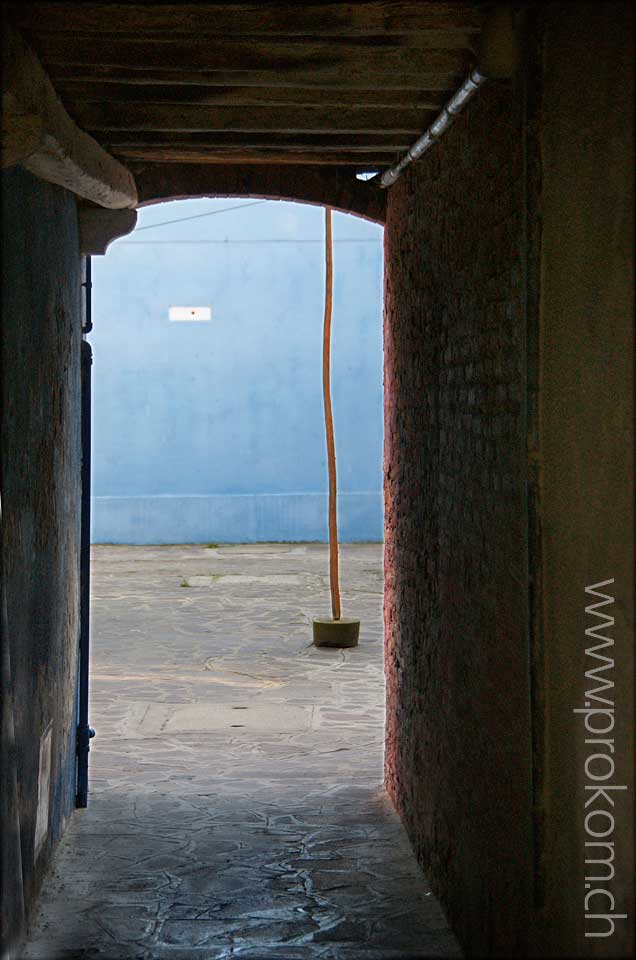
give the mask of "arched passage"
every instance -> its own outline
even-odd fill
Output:
[[[332,168],[305,166],[258,164],[245,165],[195,164],[144,164],[136,168],[132,165],[139,194],[139,207],[169,200],[204,197],[250,197],[262,199],[280,199],[320,205],[328,205],[339,211],[354,214],[383,225],[386,215],[386,192],[368,182],[358,180],[351,171]]]
[[[387,251],[387,384],[392,439],[386,475],[391,512],[389,639],[393,738],[389,774],[417,850],[463,941],[475,954],[585,956],[603,946],[614,955],[634,955],[632,930],[623,912],[612,939],[588,940],[580,891],[584,889],[584,729],[573,713],[586,698],[585,586],[612,579],[615,623],[617,784],[616,823],[616,877],[611,882],[618,912],[633,899],[633,819],[623,802],[634,796],[630,742],[632,650],[633,494],[628,426],[633,422],[633,328],[630,275],[632,178],[629,53],[634,21],[629,5],[556,4],[518,6],[523,61],[509,85],[490,88],[390,193]],[[20,802],[7,835],[19,841],[7,875],[16,879],[15,925],[32,904],[67,815],[74,750],[72,668],[77,632],[77,572],[79,277],[76,211],[72,197],[19,171],[6,171],[3,378],[3,525],[6,603],[11,642]],[[214,40],[185,40],[175,28],[174,5],[120,5],[116,24],[123,41],[104,39],[108,4],[81,4],[70,17],[70,4],[20,4],[42,33],[41,49],[80,125],[123,159],[132,116],[127,105],[109,107],[96,75],[136,79],[165,84],[166,53],[172,43],[172,69],[201,96],[233,100],[232,127],[248,134],[295,132],[329,100],[328,130],[343,126],[358,145],[369,120],[381,130],[383,152],[406,147],[446,99],[426,90],[427,76],[450,94],[475,46],[436,51],[420,39],[413,19],[458,15],[459,5],[406,3],[396,44],[382,3],[328,5],[347,14],[323,23],[323,51],[307,44],[307,29],[290,38],[291,21],[311,5],[278,5],[287,45],[286,58],[274,57],[270,3],[259,20],[265,43],[242,43],[244,74],[258,83],[314,83],[292,120],[285,104],[243,114],[253,88],[200,94],[201,78],[213,70],[217,84],[235,84],[237,59]],[[144,83],[134,115],[143,135],[174,129],[198,138],[202,121],[216,159],[180,183],[176,167],[160,176],[150,157],[134,161],[145,204],[186,195],[289,197],[369,216],[337,191],[357,189],[353,174],[266,168],[240,174],[218,162],[229,122],[190,96],[188,128],[179,89],[170,108],[154,105],[151,126],[149,100],[167,96]],[[219,18],[219,5],[214,5],[213,34],[253,35],[258,16]],[[50,771],[51,805],[38,819],[38,769]],[[131,39],[142,15],[171,39]],[[377,125],[360,107],[388,95]],[[380,18],[362,25],[364,42],[351,41],[367,11]],[[69,36],[50,38],[53,14]],[[332,133],[319,135],[333,163]],[[473,4],[459,24],[473,31]],[[83,87],[89,107],[70,99]],[[360,101],[354,83],[371,87]]]
[[[139,199],[138,208],[173,200],[206,198],[247,198],[294,201],[313,205],[330,206],[336,211],[352,214],[382,225],[386,220],[387,193],[372,183],[357,179],[352,171],[336,167],[323,167],[258,164],[243,165],[197,164],[132,164]],[[137,221],[136,211],[128,209],[112,210],[81,203],[80,208],[80,250],[83,255],[103,255],[114,240],[131,232]]]

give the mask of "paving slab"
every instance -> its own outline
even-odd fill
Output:
[[[196,960],[396,960],[462,956],[441,909],[420,870],[382,784],[384,705],[382,598],[383,562],[379,543],[341,546],[342,614],[361,619],[360,646],[342,651],[312,646],[311,619],[329,614],[328,548],[321,544],[261,544],[216,546],[93,547],[91,698],[90,717],[98,735],[91,743],[89,809],[75,812],[59,848],[32,923],[23,960]]]

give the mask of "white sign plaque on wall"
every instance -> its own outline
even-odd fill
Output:
[[[34,845],[34,860],[36,860],[39,854],[48,833],[50,784],[51,771],[52,733],[52,722],[50,722],[42,735],[40,743],[38,784],[38,798]]]
[[[169,320],[175,322],[209,322],[211,319],[211,308],[207,306],[169,306]]]

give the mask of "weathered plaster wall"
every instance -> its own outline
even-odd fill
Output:
[[[327,475],[322,396],[322,335],[324,288],[324,210],[304,204],[190,200],[141,209],[138,230],[112,245],[105,257],[93,257],[93,502],[92,535],[95,542],[156,543],[327,540]],[[334,309],[332,343],[332,385],[338,466],[339,533],[342,540],[382,540],[382,229],[378,225],[338,213],[334,215]],[[211,322],[169,322],[169,305],[205,305],[211,308]]]
[[[542,782],[541,914],[536,949],[540,956],[634,956],[634,684],[634,539],[633,427],[634,423],[633,183],[634,25],[632,3],[563,3],[549,4],[545,10],[543,109],[542,114],[542,218],[539,405],[535,441],[539,468],[539,514],[543,552],[541,618],[543,645],[536,662],[544,692],[544,727],[537,729],[538,748],[546,752],[539,772]],[[627,913],[609,938],[586,938],[586,932],[608,932],[610,922],[585,920],[585,878],[610,876],[608,866],[585,865],[586,841],[600,840],[585,833],[585,813],[603,810],[612,815],[616,826],[605,839],[613,844],[615,877],[589,885],[614,897],[598,894],[590,901],[590,913]],[[615,714],[589,716],[588,725],[609,730],[598,737],[613,738],[615,744],[587,744],[583,715],[571,712],[587,703],[597,708],[609,706],[585,693],[597,687],[597,695],[615,703]],[[613,807],[602,796],[594,800],[585,768],[586,759],[595,753],[611,756],[611,761],[595,760],[588,769],[604,784],[628,786],[628,791],[612,791]],[[603,598],[585,594],[585,587],[611,579],[615,581],[599,591],[615,600],[598,610],[615,618],[612,626],[584,609]],[[615,643],[597,652],[609,662],[586,656],[585,649],[602,643],[602,635]],[[607,815],[594,816],[589,824],[592,831],[604,832],[612,826]],[[590,847],[587,858],[606,859],[611,849]],[[599,639],[584,636],[586,629],[600,624]],[[584,675],[595,667],[605,668],[595,680]]]
[[[510,82],[487,86],[442,140],[390,190],[386,225],[385,350],[385,526],[387,722],[386,783],[421,860],[467,950],[473,954],[520,955],[524,949],[524,917],[531,894],[530,730],[527,629],[527,538],[525,420],[525,284],[523,196],[524,168],[520,97]]]
[[[79,604],[78,589],[80,466],[80,266],[75,198],[60,188],[46,184],[17,167],[2,173],[2,563],[6,586],[7,616],[15,710],[15,729],[24,897],[28,910],[74,803],[75,753],[75,702]],[[41,737],[52,722],[50,790],[41,798],[49,803],[44,838],[36,857],[35,845]],[[3,875],[3,890],[8,902],[21,879],[16,869]]]

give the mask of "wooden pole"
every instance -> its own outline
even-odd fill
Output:
[[[341,614],[338,563],[337,502],[336,461],[330,383],[330,353],[331,325],[333,302],[333,254],[332,231],[332,209],[327,206],[325,212],[325,304],[323,338],[323,393],[326,433],[329,486],[329,544],[330,566],[330,584],[333,620],[340,620]]]

